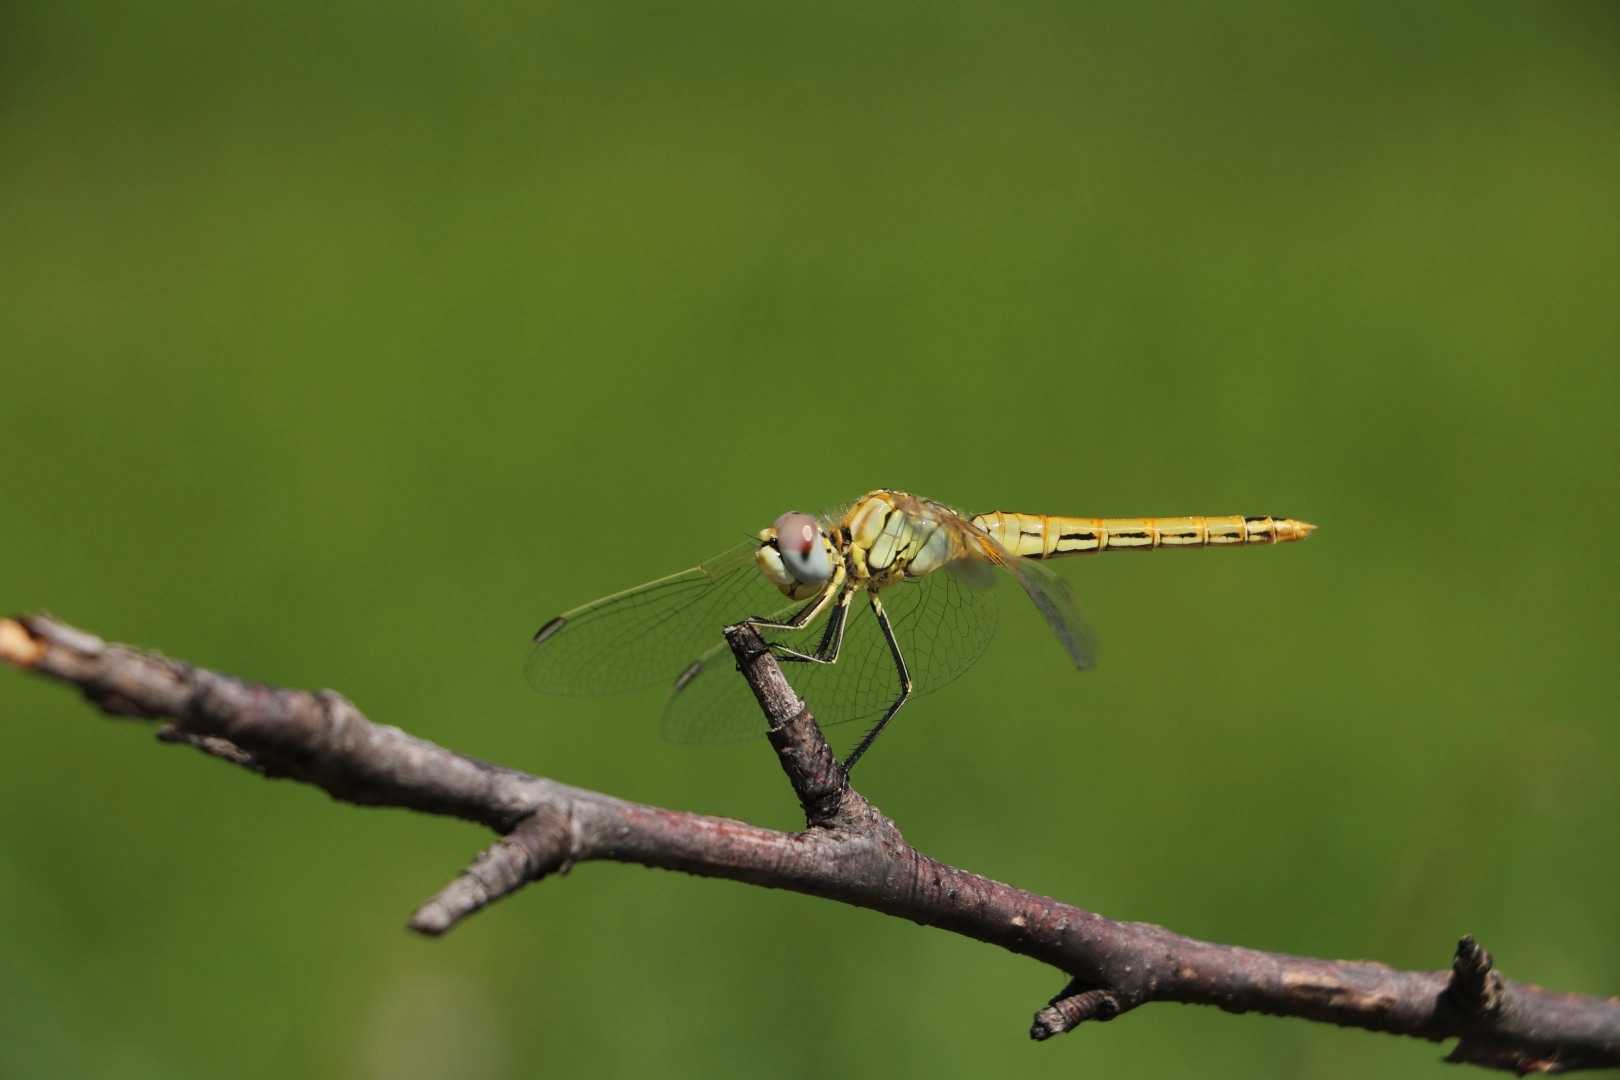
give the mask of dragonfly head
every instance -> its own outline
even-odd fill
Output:
[[[831,544],[813,517],[797,512],[790,512],[781,516],[773,526],[759,532],[760,545],[756,552],[756,560],[762,572],[779,590],[792,599],[807,599],[819,593],[833,573],[833,552]]]

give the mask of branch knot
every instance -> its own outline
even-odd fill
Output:
[[[1496,1016],[1502,1008],[1506,994],[1503,977],[1492,969],[1493,958],[1470,934],[1459,939],[1447,992],[1457,1007],[1473,1020],[1488,1021]]]

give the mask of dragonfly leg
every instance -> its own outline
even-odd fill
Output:
[[[814,654],[809,654],[778,643],[771,643],[778,651],[778,659],[784,660],[828,664],[836,663],[839,655],[853,590],[847,587],[839,595],[838,603],[830,617],[822,639]]]
[[[901,693],[883,716],[842,764],[846,775],[908,699],[913,689],[913,684],[888,618],[875,592],[867,594],[891,652],[900,679]]]
[[[840,593],[834,582],[822,594],[786,621],[782,622],[773,621],[760,616],[750,616],[745,622],[754,626],[769,629],[796,630],[802,629],[815,619],[833,598]]]

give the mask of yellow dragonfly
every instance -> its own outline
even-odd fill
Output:
[[[823,725],[879,717],[843,764],[854,765],[908,699],[951,683],[981,656],[996,630],[995,570],[1008,572],[1031,598],[1078,670],[1090,669],[1094,658],[1093,635],[1067,584],[1042,562],[1049,559],[1110,551],[1272,544],[1306,539],[1315,525],[1271,516],[1105,519],[990,512],[969,518],[935,501],[881,488],[855,502],[817,515],[790,511],[749,541],[689,570],[596,601],[560,615],[538,630],[525,668],[532,687],[545,693],[585,696],[669,685],[660,726],[665,737],[676,742],[730,742],[764,734],[759,711],[721,633],[726,626],[748,621],[763,631],[794,687]],[[862,617],[856,596],[862,596],[871,616]]]

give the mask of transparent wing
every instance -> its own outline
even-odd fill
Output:
[[[1068,583],[1043,563],[1014,556],[998,548],[1008,570],[1025,590],[1042,614],[1070,657],[1077,670],[1088,671],[1095,664],[1095,637],[1089,622],[1081,610]]]
[[[529,683],[540,692],[574,696],[608,694],[673,683],[699,656],[723,641],[722,628],[751,616],[777,617],[800,606],[789,601],[761,575],[753,558],[758,543],[750,540],[694,568],[579,607],[551,621],[537,633],[525,667]]]
[[[988,561],[964,560],[962,565],[974,573],[989,573],[988,563],[998,563],[1017,580],[1041,613],[1078,670],[1089,671],[1095,664],[1095,636],[1091,627],[1066,581],[1042,562],[1015,556],[979,530],[964,516],[952,511],[945,523],[962,537],[964,550],[981,553],[979,557]]]
[[[901,582],[879,594],[913,682],[913,695],[929,694],[956,680],[982,656],[994,636],[998,618],[994,576],[973,575],[971,563],[963,568],[953,564],[918,579]],[[796,691],[806,698],[819,721],[827,726],[881,715],[900,694],[900,681],[880,626],[865,596],[853,597],[842,655],[838,665],[788,664],[783,667]]]
[[[765,735],[766,722],[749,686],[738,670],[729,644],[722,640],[711,647],[680,675],[666,698],[660,720],[660,732],[667,741],[682,743],[723,743],[736,742]]]
[[[918,579],[897,584],[880,594],[914,683],[913,696],[927,694],[955,680],[978,660],[993,639],[997,618],[994,578],[954,564]],[[783,661],[783,672],[823,727],[881,715],[900,694],[899,678],[880,627],[864,594],[852,596],[839,661],[832,665]],[[745,680],[737,672],[729,647],[722,643],[700,656],[701,663],[685,670],[666,700],[662,720],[663,736],[675,742],[730,742],[764,735],[765,722]],[[767,639],[804,652],[813,652],[820,643],[829,617],[824,615],[804,631],[767,631]]]

